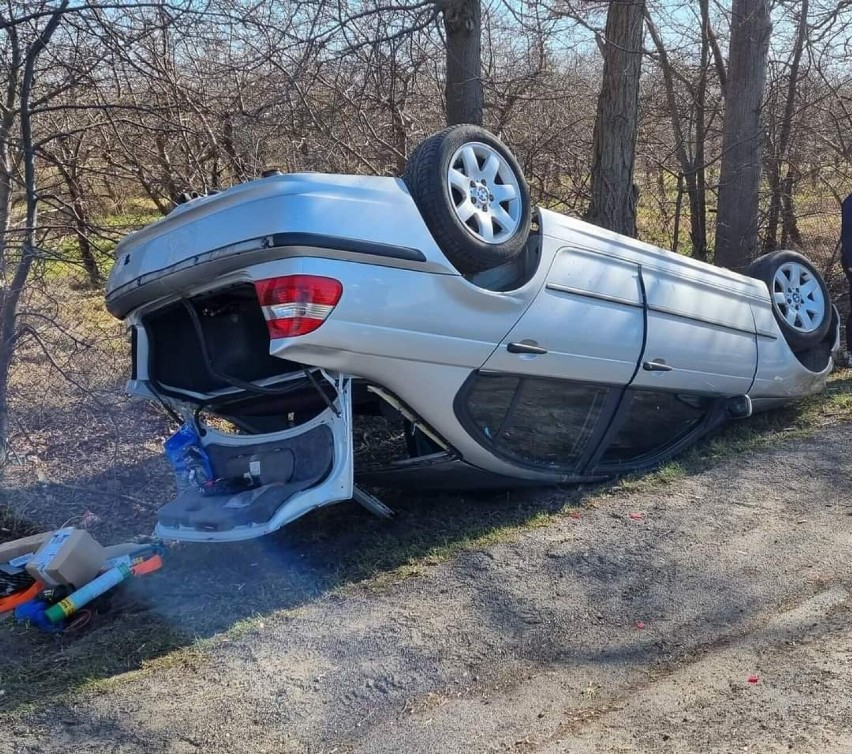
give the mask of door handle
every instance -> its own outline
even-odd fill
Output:
[[[655,359],[657,360],[647,361],[642,364],[643,369],[646,371],[654,371],[665,372],[672,371],[673,367],[667,364],[662,359]]]
[[[520,354],[529,354],[540,355],[548,353],[547,349],[538,346],[535,342],[525,341],[513,342],[507,345],[507,350],[509,353]]]

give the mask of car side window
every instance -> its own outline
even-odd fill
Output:
[[[624,398],[627,415],[604,452],[600,460],[600,465],[615,466],[636,462],[654,455],[673,444],[696,428],[703,420],[714,402],[712,398],[666,392],[648,391],[628,391]]]
[[[467,393],[465,405],[472,429],[483,444],[491,446],[499,456],[526,465],[569,471],[575,470],[584,456],[605,412],[612,389],[603,386],[572,383],[562,380],[507,376],[477,375],[472,387]]]
[[[477,375],[473,384],[467,395],[466,409],[475,427],[488,443],[493,443],[499,433],[510,408],[512,400],[522,380],[518,377],[489,375]]]

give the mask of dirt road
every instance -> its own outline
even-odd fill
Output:
[[[436,752],[852,752],[852,506],[851,425],[838,425],[813,436],[747,455],[649,492],[610,494],[546,527],[526,530],[516,539],[427,568],[424,575],[381,586],[361,584],[257,621],[249,631],[217,643],[209,652],[193,653],[8,721],[0,745],[2,752]]]

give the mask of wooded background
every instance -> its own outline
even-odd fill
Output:
[[[400,175],[412,146],[447,123],[480,122],[500,136],[518,156],[536,202],[685,254],[741,269],[757,254],[781,247],[803,250],[832,278],[839,230],[839,203],[852,189],[852,4],[849,0],[624,0],[610,3],[587,0],[442,0],[376,0],[101,2],[2,0],[0,15],[0,443],[33,427],[25,417],[10,424],[10,402],[30,400],[16,368],[37,360],[62,377],[49,390],[98,391],[78,365],[126,353],[102,311],[66,291],[101,288],[117,238],[169,211],[184,192],[204,193],[257,177],[264,169]]]

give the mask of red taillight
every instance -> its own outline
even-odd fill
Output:
[[[306,334],[318,328],[330,314],[338,302],[342,294],[342,284],[335,279],[310,275],[290,275],[255,282],[257,296],[265,317],[271,338],[293,337]]]

